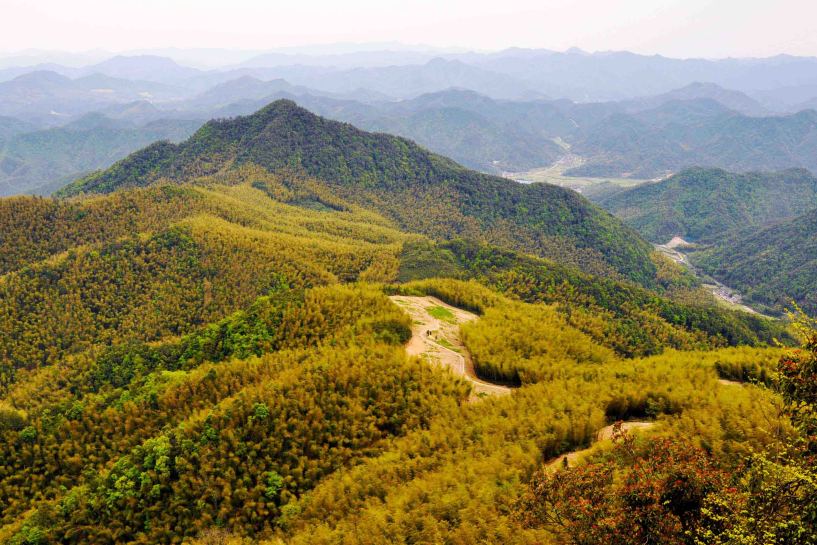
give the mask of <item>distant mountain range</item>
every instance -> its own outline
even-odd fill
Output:
[[[784,110],[783,101],[778,102],[776,91],[817,85],[817,58],[782,55],[768,58],[733,59],[673,59],[658,55],[648,56],[625,52],[587,53],[576,49],[563,52],[513,48],[495,53],[485,54],[469,54],[457,57],[476,66],[513,77],[549,96],[568,98],[579,101],[599,101],[620,100],[663,93],[697,82],[711,82],[723,87],[761,96],[764,107],[773,110]]]
[[[275,98],[291,98],[321,115],[353,123],[369,130],[388,132],[410,138],[434,151],[445,154],[470,167],[489,172],[517,172],[545,166],[567,153],[581,156],[583,163],[566,174],[581,176],[655,178],[695,165],[713,166],[741,171],[795,167],[816,168],[814,112],[802,112],[796,115],[759,117],[741,114],[704,95],[726,95],[739,102],[738,96],[712,85],[695,85],[695,99],[679,100],[675,96],[692,94],[690,89],[637,101],[581,104],[563,100],[506,101],[493,99],[472,91],[452,89],[397,102],[378,102],[364,103],[315,94],[307,89],[269,82],[282,90],[257,100],[238,100],[239,92],[220,94],[221,102],[236,101],[208,114],[226,116],[248,114]],[[237,91],[237,86],[225,85],[223,89]],[[207,113],[199,111],[198,117],[207,117]]]
[[[435,151],[444,153],[473,168],[494,172],[517,172],[548,165],[567,152],[582,157],[583,164],[565,172],[576,176],[656,178],[696,165],[718,167],[737,171],[776,170],[793,167],[817,169],[817,112],[807,111],[788,116],[757,117],[740,114],[709,98],[679,100],[666,96],[643,102],[659,106],[635,111],[633,102],[619,103],[579,104],[566,101],[536,101],[520,102],[498,101],[470,92],[451,90],[396,103],[376,104],[366,107],[356,104],[334,102],[323,98],[299,96],[298,101],[323,115],[355,123],[368,129],[389,132],[411,138]]]
[[[38,112],[44,101],[54,104],[62,100],[75,101],[77,116],[48,115],[47,123],[33,115],[14,122],[20,127],[36,128],[53,124],[55,116],[71,123],[88,110],[137,126],[160,120],[197,121],[246,115],[279,98],[291,99],[316,113],[370,130],[403,136],[471,168],[491,173],[515,173],[548,166],[568,154],[578,159],[565,175],[608,177],[657,178],[697,165],[727,169],[735,171],[774,170],[796,167],[817,170],[817,113],[810,110],[787,116],[764,116],[746,115],[730,109],[710,95],[748,111],[759,112],[750,99],[712,85],[696,85],[659,96],[631,101],[581,104],[563,100],[510,101],[493,99],[470,90],[451,89],[400,101],[386,101],[370,91],[359,101],[278,80],[263,81],[247,75],[212,87],[187,99],[161,103],[140,99],[126,88],[100,99],[85,87],[73,84],[62,94],[40,95],[31,108]],[[50,187],[78,170],[57,171],[34,168],[31,172],[52,173],[52,177],[32,186],[29,182],[20,191],[39,186]],[[8,85],[20,96],[24,96],[19,78]],[[32,79],[41,87],[40,72],[20,79]],[[63,76],[41,78],[47,81],[63,81]],[[135,150],[116,147],[122,154]],[[105,154],[112,161],[122,157]],[[96,162],[88,168],[107,166]],[[43,141],[43,150],[49,149],[47,141]],[[102,146],[106,139],[96,138]],[[678,96],[697,98],[680,100]]]
[[[573,144],[572,151],[585,158],[586,163],[569,171],[567,175],[649,178],[665,175],[693,165],[718,167],[736,171],[775,170],[793,167],[817,169],[817,111],[809,110],[786,116],[752,117],[741,115],[710,99],[698,99],[689,101],[671,101],[657,108],[632,114],[618,113],[607,116],[587,128]]]
[[[0,117],[15,119],[0,121],[0,144],[16,134],[69,125],[90,112],[130,124],[128,131],[162,119],[167,126],[249,114],[278,98],[292,99],[316,113],[370,130],[403,136],[470,168],[505,176],[546,167],[563,158],[560,175],[576,177],[658,179],[692,166],[715,167],[737,172],[804,168],[817,171],[817,116],[812,109],[782,114],[792,108],[817,107],[817,59],[784,57],[735,61],[678,60],[621,53],[599,54],[512,49],[496,53],[445,53],[417,50],[370,50],[332,54],[299,51],[264,54],[218,69],[196,69],[159,55],[118,56],[83,66],[48,64],[0,69]],[[39,134],[40,154],[30,147],[24,162],[17,151],[3,153],[9,165],[27,164],[25,177],[9,175],[22,172],[16,165],[0,174],[6,192],[42,190],[90,168],[102,167],[136,148],[117,144],[91,162],[51,161],[49,168],[36,164],[57,148],[77,157],[87,157],[85,140],[50,142],[49,138],[61,139],[59,132]],[[87,135],[102,147],[109,135]],[[174,129],[164,135],[174,139],[186,133]],[[775,81],[775,88],[760,88],[760,81]],[[36,183],[31,176],[46,176]]]
[[[745,113],[794,112],[817,96],[817,58],[781,55],[768,58],[732,59],[678,59],[621,52],[588,53],[574,49],[563,52],[514,48],[492,53],[452,53],[428,50],[369,50],[363,48],[334,54],[321,51],[268,53],[215,69],[203,70],[185,66],[169,58],[153,54],[119,56],[78,67],[49,62],[36,63],[37,56],[17,58],[18,65],[0,69],[0,81],[12,79],[27,72],[49,70],[72,78],[98,73],[118,78],[144,80],[185,87],[200,92],[213,85],[248,75],[267,80],[282,78],[295,85],[309,86],[327,92],[348,92],[365,88],[397,98],[407,98],[452,87],[468,88],[496,98],[521,98],[540,97],[565,98],[580,102],[619,101],[664,94],[697,82],[707,82],[748,95],[756,104],[745,103],[751,112],[730,104],[726,106]],[[219,55],[213,54],[216,59],[236,58],[235,53]]]
[[[627,111],[631,113],[656,108],[672,101],[687,101],[701,99],[708,99],[713,100],[727,108],[748,116],[768,116],[773,114],[755,99],[741,92],[723,88],[713,83],[693,82],[687,86],[654,96],[645,97],[624,101],[622,104]]]
[[[49,71],[26,73],[10,81],[0,82],[0,115],[19,117],[39,123],[53,125],[66,123],[74,116],[81,115],[112,104],[147,99],[159,102],[178,98],[180,94],[178,90],[161,83],[121,79],[96,73],[74,79]]]

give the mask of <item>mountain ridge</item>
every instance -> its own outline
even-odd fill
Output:
[[[548,257],[573,259],[576,264],[584,260],[641,283],[652,284],[655,268],[649,256],[651,249],[636,233],[570,190],[544,184],[529,186],[471,171],[446,158],[434,154],[403,138],[362,131],[351,125],[321,118],[287,100],[278,100],[249,116],[209,122],[182,144],[157,143],[120,161],[109,169],[83,178],[61,190],[59,196],[98,192],[107,193],[121,187],[147,185],[161,178],[181,180],[214,173],[232,166],[255,164],[273,172],[299,171],[323,181],[342,197],[385,213],[405,228],[439,238],[450,238],[467,234],[495,242],[503,240],[518,249]],[[424,214],[414,213],[420,206]]]

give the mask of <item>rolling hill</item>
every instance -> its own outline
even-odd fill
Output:
[[[7,82],[0,82],[0,115],[11,116],[51,125],[58,125],[70,120],[72,116],[85,114],[118,102],[129,102],[146,98],[157,100],[167,100],[181,97],[180,90],[161,83],[122,79],[99,74],[92,74],[74,79],[49,71],[27,73]]]
[[[628,111],[637,111],[655,108],[670,101],[705,99],[713,100],[727,108],[748,116],[767,116],[772,114],[756,100],[742,92],[724,88],[713,83],[705,82],[693,82],[686,86],[653,96],[630,100],[622,102]]]
[[[361,67],[343,70],[329,70],[311,75],[307,74],[294,80],[294,83],[334,93],[349,93],[359,89],[367,89],[395,98],[409,98],[454,87],[468,89],[496,98],[507,99],[544,98],[543,94],[511,77],[455,60],[435,58],[423,64],[379,67]]]
[[[105,193],[126,187],[149,185],[162,177],[180,181],[215,173],[232,166],[255,164],[273,172],[296,171],[325,181],[338,195],[389,216],[403,228],[441,238],[467,236],[506,244],[521,250],[629,278],[649,286],[656,271],[649,257],[650,247],[633,232],[573,192],[544,184],[527,186],[470,171],[407,140],[383,134],[366,133],[349,125],[321,118],[289,101],[279,100],[249,116],[209,122],[182,144],[157,143],[124,159],[107,170],[90,175],[60,190],[63,197],[83,193]]]
[[[580,137],[573,142],[573,151],[586,159],[586,163],[565,173],[580,176],[623,176],[639,178],[652,178],[693,166],[716,167],[734,171],[775,170],[790,168],[817,169],[813,151],[817,140],[817,112],[809,110],[786,116],[750,117],[738,114],[709,99],[699,99],[690,101],[672,101],[657,108],[632,114],[616,113],[588,127]]]
[[[740,228],[757,228],[789,219],[811,210],[817,201],[817,178],[805,170],[788,170],[775,173],[759,173],[737,174],[718,169],[695,168],[685,170],[660,182],[644,184],[600,199],[598,204],[626,222],[650,241],[664,243],[677,235],[691,242],[704,240],[714,241],[728,231]]]
[[[366,129],[394,134],[409,138],[438,153],[449,157],[466,166],[485,172],[499,173],[523,171],[551,164],[564,154],[564,150],[551,139],[534,130],[516,123],[511,118],[495,121],[482,114],[468,109],[452,107],[419,108],[416,112],[388,113],[369,119],[362,124]]]
[[[0,116],[0,143],[18,134],[37,130],[39,127],[30,123],[11,117]]]

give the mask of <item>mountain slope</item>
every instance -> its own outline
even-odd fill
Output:
[[[182,144],[157,143],[126,158],[107,170],[84,178],[60,191],[63,196],[93,192],[109,192],[122,187],[147,185],[162,177],[180,181],[242,164],[255,164],[271,171],[299,171],[325,181],[338,195],[386,214],[404,228],[439,238],[466,236],[497,243],[584,267],[597,272],[614,273],[648,285],[653,281],[655,270],[649,256],[651,248],[636,234],[571,191],[544,184],[528,186],[470,171],[407,140],[383,134],[367,133],[347,124],[323,119],[287,100],[275,102],[250,116],[208,123]]]
[[[814,288],[817,283],[817,209],[808,213],[764,229],[743,229],[690,256],[694,264],[724,283],[740,291],[746,300],[778,312],[789,309],[793,299],[809,314],[817,313],[817,294]],[[812,208],[816,204],[813,198],[808,203]]]
[[[762,226],[796,216],[813,208],[817,199],[817,179],[807,171],[793,169],[775,173],[759,173],[737,174],[718,169],[686,169],[678,174],[656,183],[643,184],[634,188],[616,193],[599,201],[600,205],[630,225],[650,241],[664,243],[676,235],[693,242],[703,239],[712,240],[731,229]]]
[[[32,124],[12,117],[0,116],[0,143],[18,134],[37,130],[37,126]]]
[[[131,152],[154,141],[162,139],[178,141],[187,137],[202,124],[198,121],[182,120],[156,120],[141,126],[135,126],[125,121],[115,120],[99,114],[89,114],[63,127],[17,134],[0,143],[0,195],[27,193],[47,194],[63,185],[67,181],[99,168],[104,168]]]
[[[494,122],[480,114],[465,109],[440,107],[432,109],[424,109],[415,113],[383,115],[364,123],[364,128],[400,135],[415,141],[466,166],[485,172],[518,172],[548,165],[557,160],[565,152],[550,139],[511,122]]]

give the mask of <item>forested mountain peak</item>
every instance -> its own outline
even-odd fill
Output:
[[[362,131],[349,124],[328,120],[312,113],[288,99],[279,99],[248,116],[211,120],[178,147],[160,146],[164,154],[160,160],[153,155],[158,148],[153,146],[135,153],[110,169],[90,176],[64,189],[63,196],[83,192],[108,192],[130,183],[120,177],[131,173],[123,165],[142,164],[151,157],[149,167],[135,185],[145,185],[161,177],[182,180],[192,176],[213,173],[232,164],[255,163],[270,170],[295,169],[332,181],[361,181],[387,183],[400,179],[407,182],[427,179],[432,160],[453,168],[459,168],[454,163],[431,154],[405,139]]]
[[[91,175],[64,188],[59,194],[67,196],[83,193],[107,193],[123,187],[144,186],[163,178],[180,182],[243,165],[257,165],[271,172],[298,173],[320,179],[339,196],[389,216],[402,228],[443,239],[468,236],[584,267],[604,275],[612,274],[649,285],[654,281],[655,268],[650,258],[651,247],[626,226],[569,190],[545,184],[526,186],[507,179],[477,173],[426,150],[408,140],[384,134],[364,132],[349,124],[321,118],[289,100],[277,100],[251,115],[209,122],[182,144],[157,143],[127,157],[109,169]]]
[[[754,99],[742,92],[724,88],[712,82],[702,82],[698,81],[662,94],[624,102],[631,109],[646,109],[673,100],[680,100],[685,101],[701,99],[716,101],[731,110],[739,112],[745,115],[756,116],[769,115],[770,112]]]

